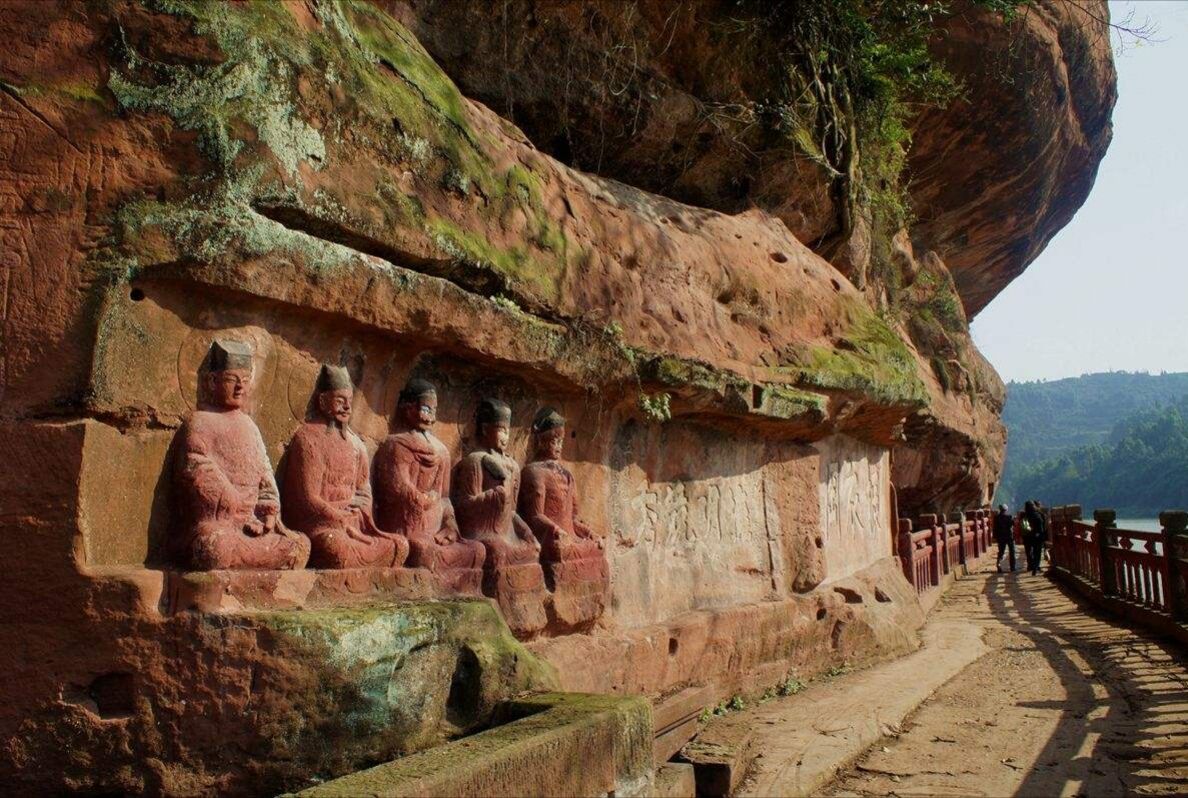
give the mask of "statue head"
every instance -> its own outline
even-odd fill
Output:
[[[503,453],[506,448],[510,438],[510,430],[511,410],[507,404],[497,399],[487,398],[480,401],[476,414],[476,433],[478,442],[481,447]]]
[[[545,460],[557,460],[561,457],[564,440],[566,420],[557,411],[550,407],[545,407],[538,412],[532,425],[535,458]]]
[[[238,341],[216,339],[211,345],[208,355],[208,371],[206,377],[207,396],[211,405],[223,409],[241,409],[248,399],[252,369],[252,350],[248,344]]]
[[[316,386],[318,411],[329,423],[338,425],[341,429],[345,430],[350,420],[352,412],[353,386],[350,375],[346,368],[339,366],[323,365],[319,374]]]
[[[436,421],[437,397],[435,386],[426,380],[414,378],[410,380],[400,392],[397,404],[397,415],[400,422],[408,428],[423,431],[429,430]]]

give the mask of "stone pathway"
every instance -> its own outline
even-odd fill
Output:
[[[923,632],[924,646],[913,654],[866,670],[813,682],[804,694],[762,704],[727,721],[730,725],[748,730],[750,747],[756,756],[746,779],[736,794],[760,796],[817,794],[839,769],[886,735],[897,731],[904,718],[940,687],[987,651],[976,628],[966,623],[943,621],[929,624]]]
[[[964,622],[979,630],[988,652],[937,691],[894,733],[873,747],[824,791],[833,796],[885,795],[1102,796],[1141,794],[1183,794],[1188,792],[1188,673],[1183,650],[1118,624],[1066,594],[1047,578],[990,573],[972,576],[954,585],[930,620],[929,626]],[[803,707],[801,717],[812,716],[811,708]]]

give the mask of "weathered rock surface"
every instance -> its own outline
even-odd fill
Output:
[[[572,165],[692,204],[732,213],[756,206],[776,215],[806,245],[822,244],[841,229],[841,207],[811,140],[785,135],[762,123],[763,103],[781,79],[773,53],[783,32],[760,25],[753,8],[712,0],[674,5],[651,0],[594,6],[521,0],[483,10],[451,0],[391,0],[389,6],[405,15],[432,55],[467,95],[483,102],[522,128],[539,148]],[[1044,0],[1024,6],[1010,22],[974,2],[958,2],[934,38],[934,52],[965,86],[964,98],[917,121],[910,152],[911,196],[918,219],[912,238],[944,256],[969,315],[976,313],[1030,264],[1085,200],[1110,139],[1116,84],[1103,0],[1084,3]]]
[[[963,314],[911,330],[888,316],[765,209],[725,215],[572,168],[536,149],[516,126],[459,92],[400,19],[422,26],[409,7],[355,2],[230,3],[104,1],[80,9],[67,3],[9,3],[0,10],[0,286],[0,522],[10,567],[0,599],[0,666],[10,676],[0,702],[0,780],[34,791],[256,792],[293,788],[476,725],[494,697],[542,685],[531,656],[485,621],[474,629],[462,608],[432,628],[417,668],[402,617],[447,610],[397,608],[364,625],[370,653],[349,632],[361,611],[336,605],[425,588],[414,572],[260,579],[167,576],[158,570],[175,523],[165,481],[177,427],[195,405],[197,365],[216,335],[249,342],[256,356],[250,412],[275,465],[305,414],[320,362],[349,364],[359,372],[352,425],[371,451],[386,436],[397,391],[414,374],[440,386],[439,434],[455,461],[472,446],[467,431],[479,396],[502,395],[513,406],[511,456],[525,461],[529,422],[541,404],[554,405],[573,425],[563,458],[583,488],[581,514],[605,540],[612,585],[609,609],[591,636],[536,640],[570,688],[662,691],[693,683],[769,685],[793,663],[816,669],[847,656],[874,657],[912,647],[921,609],[891,561],[892,481],[905,505],[977,503],[998,471],[1001,383],[966,345]],[[932,245],[901,242],[902,257],[918,271],[913,302],[934,303],[950,279]],[[464,650],[493,669],[460,721],[451,720],[451,686]],[[781,215],[826,230],[812,180]],[[423,713],[402,727],[404,686],[422,678]],[[354,706],[377,723],[374,735],[343,731]],[[390,663],[398,690],[388,695],[371,678]]]
[[[995,25],[989,11],[969,6],[953,17],[934,47],[967,88],[967,94],[943,113],[927,114],[918,124],[911,153],[913,201],[918,217],[912,237],[943,255],[970,316],[977,313],[1036,258],[1055,234],[1069,222],[1088,195],[1112,136],[1111,114],[1117,95],[1115,70],[1105,21],[1110,13],[1104,2],[1075,3],[1047,0],[1026,6],[1011,25]]]

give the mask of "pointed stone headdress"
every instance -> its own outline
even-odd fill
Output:
[[[430,394],[436,394],[436,388],[432,383],[426,380],[418,378],[414,378],[409,380],[401,391],[398,398],[398,404],[404,404],[417,401],[423,397]]]
[[[319,393],[338,390],[353,390],[353,385],[349,371],[346,367],[323,364],[318,377],[316,389]]]
[[[511,417],[511,411],[509,406],[500,400],[492,398],[485,398],[479,402],[476,414],[476,421],[478,425],[501,422],[510,423]]]
[[[238,369],[250,370],[252,366],[252,350],[249,344],[244,342],[226,339],[215,339],[211,345],[208,356],[208,363],[210,372],[218,372],[227,370]]]
[[[567,420],[557,411],[551,407],[545,407],[540,409],[535,418],[532,425],[532,429],[534,433],[542,433],[565,426]]]

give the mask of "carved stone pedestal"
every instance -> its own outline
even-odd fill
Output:
[[[488,568],[483,577],[483,592],[495,600],[506,622],[516,635],[521,637],[534,634],[545,628],[548,622],[548,616],[545,608],[548,597],[542,568],[537,562]]]
[[[590,627],[603,613],[609,591],[609,570],[603,557],[565,562],[545,562],[543,566],[546,580],[552,592],[550,626],[559,631],[578,631]]]

